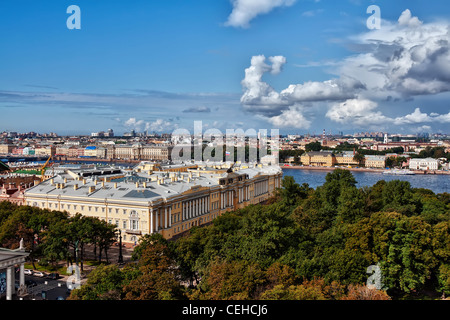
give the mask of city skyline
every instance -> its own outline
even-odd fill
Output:
[[[167,133],[183,127],[193,132],[194,121],[202,121],[204,130],[215,127],[223,132],[227,129],[279,129],[281,134],[321,134],[323,129],[346,133],[376,131],[410,134],[425,132],[447,134],[450,117],[448,102],[450,95],[450,18],[450,9],[444,1],[432,0],[433,6],[422,1],[390,1],[272,0],[173,1],[91,2],[85,0],[52,2],[41,1],[0,2],[0,35],[4,46],[0,53],[0,113],[0,131],[34,132],[56,132],[60,135],[88,134],[110,128],[119,135],[129,131]],[[69,30],[66,23],[70,16],[66,8],[76,4],[81,10],[81,30]],[[366,9],[375,4],[380,10],[380,28],[370,29],[368,23],[373,14]]]

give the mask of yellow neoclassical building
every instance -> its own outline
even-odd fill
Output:
[[[301,156],[301,160],[302,164],[307,166],[322,167],[331,167],[335,165],[336,165],[337,161],[335,156],[332,152],[324,151],[316,151],[318,152],[312,151],[314,152],[309,152],[304,154]]]
[[[80,214],[99,218],[117,226],[121,230],[124,243],[136,243],[141,236],[158,232],[168,239],[178,236],[194,226],[200,226],[208,223],[225,212],[242,208],[248,205],[260,203],[268,199],[276,189],[281,187],[282,171],[280,167],[260,164],[235,166],[231,170],[229,164],[208,165],[204,164],[164,165],[151,166],[147,163],[143,163],[132,170],[126,170],[105,167],[93,168],[67,169],[26,191],[24,204],[52,210],[66,211],[71,215]]]

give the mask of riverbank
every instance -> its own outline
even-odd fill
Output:
[[[283,164],[279,164],[282,169],[305,170],[331,171],[333,171],[338,168],[339,168],[355,172],[367,172],[382,173],[388,170],[385,169],[369,168],[362,168],[340,167],[323,167],[301,166],[291,166],[293,165],[286,166]],[[427,171],[411,170],[414,174],[421,175],[450,175],[450,171]]]

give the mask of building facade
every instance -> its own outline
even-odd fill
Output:
[[[335,155],[336,159],[336,164],[339,165],[354,167],[359,166],[359,162],[358,161],[354,159],[355,155],[355,152],[351,151],[345,151]]]
[[[438,170],[439,164],[439,160],[431,158],[427,158],[423,159],[419,158],[413,158],[415,159],[410,159],[409,164],[409,168],[410,170],[414,170],[429,171]]]
[[[160,166],[157,171],[135,170],[131,172],[112,172],[104,169],[104,174],[93,171],[88,174],[82,170],[69,170],[25,191],[25,204],[51,210],[66,211],[71,215],[79,213],[86,216],[96,217],[104,220],[120,229],[125,243],[136,243],[141,236],[158,232],[169,239],[189,230],[194,226],[199,226],[209,223],[215,218],[226,212],[266,201],[281,185],[282,171],[279,166],[250,165],[229,169],[229,165],[220,165],[212,167],[198,165],[196,169],[190,168],[183,172],[177,167]]]
[[[0,154],[4,154],[4,155],[12,153],[12,152],[15,147],[14,145],[8,144],[0,144]]]
[[[15,268],[19,265],[19,287],[20,289],[24,288],[25,284],[24,265],[29,253],[27,253],[21,248],[16,250],[12,250],[0,248],[0,299],[4,296],[6,296],[6,300],[13,300],[13,295],[17,293],[15,288],[16,276]]]
[[[366,155],[365,158],[365,167],[370,168],[378,168],[380,169],[385,168],[386,164],[386,157],[384,156]]]
[[[318,167],[331,167],[337,164],[336,156],[331,152],[323,151],[319,151],[315,152],[310,152],[306,153],[301,156],[301,161],[303,165]]]

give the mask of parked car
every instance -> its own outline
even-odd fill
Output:
[[[41,277],[45,277],[46,276],[45,273],[44,273],[40,271],[37,271],[33,273],[34,276]]]
[[[24,269],[24,274],[27,275],[33,275],[33,270],[29,269]]]
[[[46,278],[54,280],[56,280],[60,278],[60,275],[57,273],[51,273],[47,275]]]

